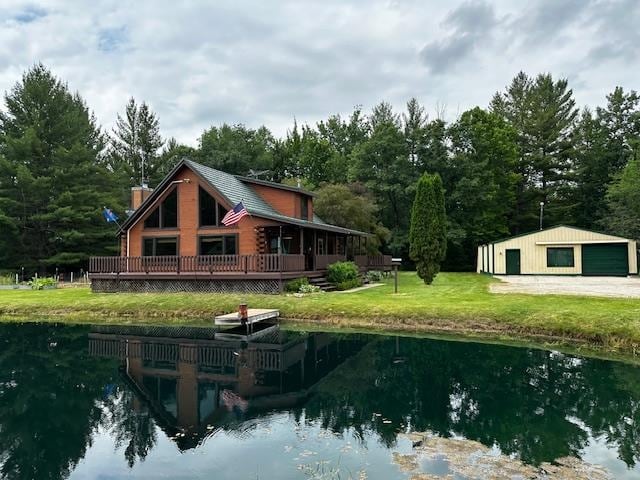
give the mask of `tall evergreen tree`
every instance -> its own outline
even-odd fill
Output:
[[[151,111],[148,105],[144,102],[138,106],[134,98],[130,98],[125,108],[124,116],[118,114],[115,127],[110,143],[109,164],[113,171],[129,178],[130,186],[148,182],[155,184],[161,180],[163,171],[163,158],[160,154],[160,150],[164,143],[159,130],[159,121],[155,113]]]
[[[418,182],[415,198],[411,212],[411,223],[409,235],[410,249],[410,258],[415,262],[418,275],[427,284],[431,284],[439,271],[441,262],[445,259],[447,240],[445,203],[443,186],[440,177],[436,174],[432,175],[424,173]]]
[[[94,118],[79,95],[73,93],[43,65],[39,64],[28,70],[10,92],[5,95],[5,110],[0,116],[0,213],[0,220],[9,226],[0,230],[0,237],[7,246],[7,266],[15,268],[23,266],[28,270],[43,269],[48,266],[73,267],[83,266],[89,255],[116,251],[117,244],[112,227],[105,224],[100,212],[105,204],[119,211],[113,184],[107,170],[99,160],[104,145],[102,136]]]
[[[521,179],[517,189],[516,204],[516,213],[512,227],[513,233],[536,229],[538,205],[540,201],[545,202],[545,210],[549,223],[570,222],[572,209],[571,200],[573,146],[572,135],[578,111],[566,78],[554,81],[550,74],[540,74],[533,80],[521,71],[503,94],[497,92],[491,103],[491,110],[508,120],[518,133],[518,148],[519,152],[518,173]]]

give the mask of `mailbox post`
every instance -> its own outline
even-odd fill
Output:
[[[402,262],[402,258],[392,258],[392,264],[394,272],[394,293],[398,293],[398,268],[401,264]]]

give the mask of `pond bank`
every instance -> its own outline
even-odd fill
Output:
[[[320,327],[353,328],[382,332],[445,333],[469,335],[485,339],[520,339],[545,343],[575,345],[634,355],[640,353],[640,300],[542,295],[496,295],[489,292],[488,287],[495,280],[475,274],[441,273],[432,286],[425,286],[413,272],[401,272],[399,293],[394,295],[392,281],[380,287],[347,294],[318,294],[301,297],[264,295],[164,294],[93,294],[87,289],[36,291],[0,291],[0,317],[3,321],[26,320],[55,321],[73,323],[138,323],[176,325],[211,325],[214,315],[234,311],[239,303],[245,302],[254,307],[279,309],[284,318]]]

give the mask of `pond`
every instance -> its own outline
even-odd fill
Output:
[[[373,335],[287,331],[276,325],[257,331],[250,339],[202,328],[68,326],[29,323],[0,325],[0,470],[3,478],[70,479],[166,478],[175,479],[241,479],[568,478],[640,478],[640,369],[633,365],[534,349],[476,343]]]

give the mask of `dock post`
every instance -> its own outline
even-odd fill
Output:
[[[247,331],[247,333],[249,332],[248,313],[248,308],[246,303],[241,303],[239,306],[238,311],[238,315],[242,326],[246,327]]]

